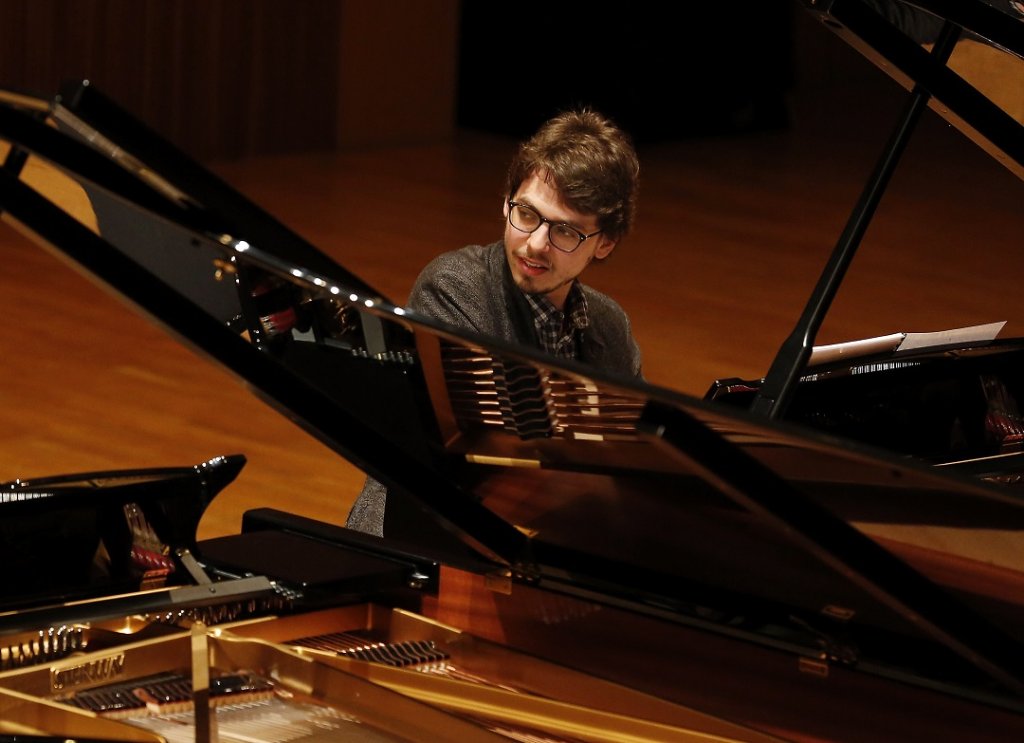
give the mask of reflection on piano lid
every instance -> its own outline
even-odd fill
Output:
[[[1021,485],[1024,444],[1024,417],[1021,410],[1024,354],[1018,339],[974,345],[952,346],[908,352],[885,352],[808,367],[801,377],[784,416],[786,420],[956,470],[990,482],[1017,487]],[[706,398],[748,408],[763,380],[721,379],[712,384]]]
[[[172,549],[195,549],[197,527],[207,506],[220,491],[233,481],[246,462],[242,455],[217,457],[191,467],[111,471],[18,480],[0,484],[0,559],[6,570],[0,585],[0,599],[6,609],[182,584]]]
[[[848,375],[831,366],[794,394],[820,316],[801,323],[796,354],[783,353],[763,383],[742,384],[753,409],[695,398],[438,323],[393,304],[137,122],[88,84],[67,86],[51,105],[0,95],[0,133],[18,152],[39,155],[85,185],[97,212],[98,234],[18,177],[18,156],[0,174],[0,208],[44,243],[60,251],[200,351],[244,379],[255,392],[389,488],[389,539],[378,540],[275,513],[251,513],[242,534],[196,545],[195,589],[217,591],[223,577],[263,576],[270,591],[287,591],[288,612],[353,599],[368,574],[425,594],[437,591],[437,562],[479,575],[516,596],[544,592],[594,615],[601,606],[647,623],[796,659],[823,675],[851,673],[868,689],[863,699],[842,699],[863,724],[893,688],[923,690],[928,711],[956,697],[944,725],[1024,729],[1024,613],[1021,554],[993,555],[996,538],[1018,539],[1024,526],[1024,500],[1002,484],[1022,471],[1013,428],[1019,400],[1019,342],[998,342],[963,353],[904,357],[876,374]],[[834,0],[808,3],[828,26],[880,60],[913,91],[906,124],[930,103],[1018,173],[1021,165],[1021,125],[998,100],[951,69],[957,47],[977,43],[1021,60],[1021,23],[984,2],[890,4]],[[968,403],[943,436],[968,445],[939,452],[923,437],[897,450],[881,435],[861,435],[856,425],[821,430],[813,411],[789,421],[781,413],[830,381],[872,378],[882,384],[861,390],[863,401],[878,400],[864,426],[890,426],[894,389],[920,390],[920,410],[943,396]],[[158,511],[135,498],[117,504],[144,546],[163,536]],[[799,737],[799,720],[749,699],[748,718]],[[923,42],[903,30],[904,11],[938,16],[939,35]],[[937,554],[929,537],[949,527],[964,531],[956,549]],[[839,276],[859,237],[844,238],[832,267]],[[643,635],[621,640],[646,661],[656,655]],[[534,636],[547,636],[567,613],[541,619]],[[985,464],[965,474],[954,467],[963,455]],[[825,307],[835,287],[830,279],[812,304]],[[353,577],[340,568],[349,558],[368,565]],[[585,641],[575,635],[558,638],[556,653]],[[277,561],[267,545],[289,545],[290,559]],[[915,724],[939,726],[927,713],[907,711]],[[664,693],[699,696],[690,681]],[[996,443],[986,437],[1001,426],[1012,429]],[[867,198],[857,217],[869,216],[874,204]],[[835,721],[822,736],[843,737]]]

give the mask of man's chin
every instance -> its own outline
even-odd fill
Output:
[[[544,296],[548,294],[552,291],[552,288],[543,286],[535,281],[517,278],[516,283],[518,287],[523,293],[535,296]]]
[[[514,282],[519,289],[525,293],[532,294],[543,293],[544,289],[538,281],[538,277],[527,275],[518,270],[513,270],[512,275]]]

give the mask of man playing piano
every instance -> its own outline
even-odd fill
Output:
[[[474,245],[438,256],[425,267],[410,293],[409,308],[452,325],[540,349],[562,358],[575,359],[613,373],[640,376],[640,352],[624,310],[609,297],[581,283],[579,277],[593,259],[606,259],[633,224],[639,164],[629,137],[601,114],[586,109],[561,114],[542,125],[535,135],[520,146],[509,167],[503,209],[505,226],[503,239],[485,246]],[[369,477],[348,518],[348,527],[375,534],[383,534],[386,487]]]

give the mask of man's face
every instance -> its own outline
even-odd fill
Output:
[[[593,258],[606,258],[615,246],[615,241],[602,233],[586,239],[573,253],[565,253],[553,247],[548,241],[548,224],[543,224],[532,233],[525,233],[513,227],[508,221],[509,206],[507,201],[503,207],[506,220],[504,236],[506,256],[516,285],[525,293],[545,295],[557,308],[562,309],[573,280],[580,275]],[[553,222],[563,222],[587,235],[598,230],[596,216],[584,215],[571,209],[564,204],[559,193],[535,172],[523,183],[512,197],[513,201],[531,206],[543,217]]]

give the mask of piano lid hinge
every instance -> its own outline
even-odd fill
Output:
[[[511,566],[512,579],[518,582],[532,584],[537,584],[540,580],[540,572],[539,568],[535,563],[529,562],[517,562]]]
[[[436,583],[432,576],[418,569],[414,569],[408,576],[406,585],[411,589],[418,590],[422,590]]]

